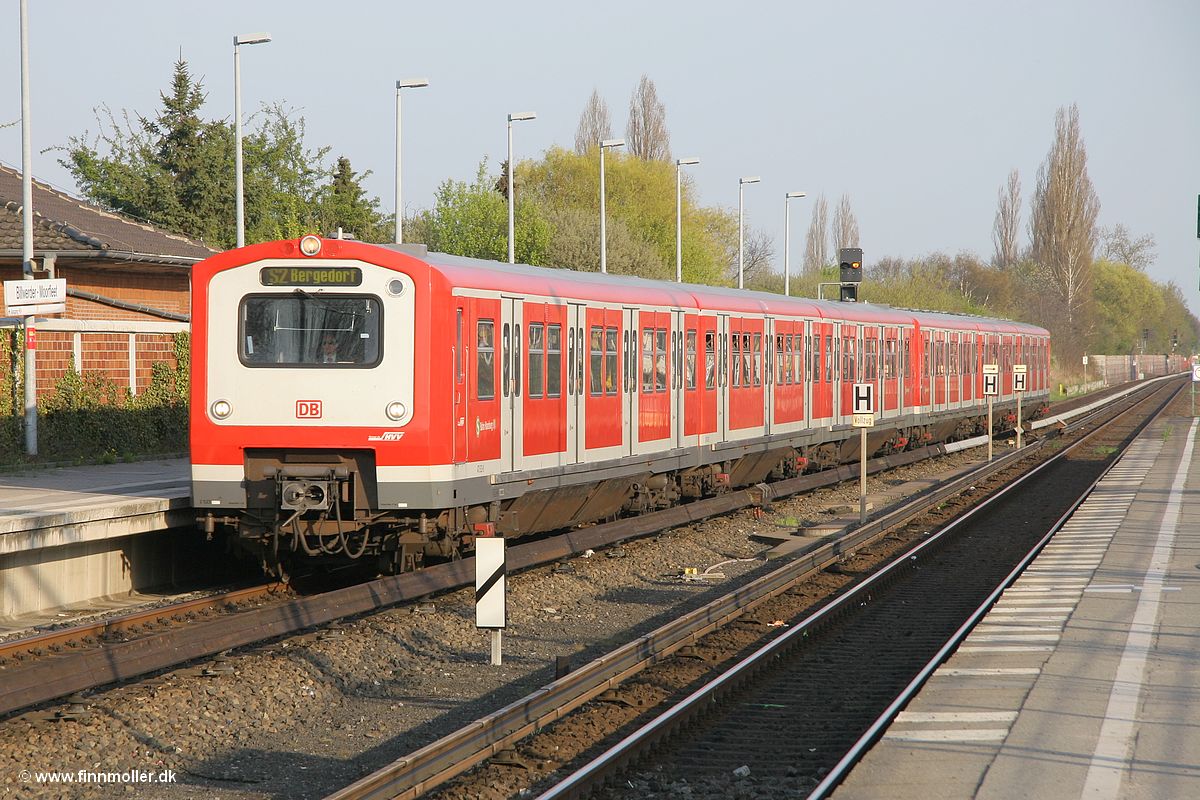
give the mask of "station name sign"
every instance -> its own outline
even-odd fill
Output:
[[[5,315],[13,317],[58,313],[64,312],[66,308],[67,290],[65,279],[17,280],[4,281],[5,299]]]
[[[351,287],[362,285],[362,272],[360,268],[352,267],[324,267],[320,268],[292,266],[266,267],[260,270],[260,281],[263,286]]]

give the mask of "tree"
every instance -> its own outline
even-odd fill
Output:
[[[843,194],[834,213],[833,222],[833,234],[835,242],[835,247],[839,250],[845,248],[859,246],[859,230],[857,221],[850,205],[848,195]]]
[[[599,95],[598,90],[594,89],[584,110],[581,115],[575,136],[575,153],[582,155],[586,154],[590,148],[595,147],[603,140],[612,138],[611,120],[607,104]]]
[[[1102,229],[1099,236],[1103,242],[1103,258],[1125,264],[1143,273],[1155,260],[1156,241],[1152,233],[1134,239],[1124,224],[1118,224],[1112,227]]]
[[[804,272],[811,275],[819,273],[824,266],[829,263],[828,254],[828,228],[827,205],[823,193],[814,202],[810,224],[806,237],[804,261]]]
[[[1059,334],[1059,350],[1072,358],[1084,347],[1088,328],[1087,314],[1090,303],[1091,272],[1097,238],[1096,220],[1099,212],[1099,200],[1087,171],[1087,155],[1080,128],[1078,106],[1072,105],[1069,109],[1061,108],[1057,111],[1055,140],[1039,171],[1032,207],[1031,223],[1032,258],[1042,271],[1047,289],[1052,292],[1058,307],[1058,314],[1050,322],[1051,330]]]
[[[629,107],[629,117],[626,136],[630,153],[639,158],[647,160],[670,161],[670,142],[665,116],[665,107],[658,97],[654,83],[647,76],[643,75],[636,90],[632,94]]]
[[[1021,188],[1019,174],[1016,169],[1011,169],[1006,183],[998,191],[998,204],[994,222],[993,241],[995,246],[994,265],[1000,268],[1008,268],[1015,264],[1019,257],[1017,241],[1021,212]]]
[[[200,81],[193,78],[185,60],[176,61],[170,92],[161,94],[162,108],[153,119],[123,111],[119,119],[104,105],[97,114],[100,130],[93,139],[86,134],[69,138],[61,164],[71,172],[84,195],[93,202],[218,247],[231,247],[235,239],[234,131],[224,120],[204,120],[200,114],[205,95]],[[387,221],[377,211],[377,201],[358,194],[350,201],[351,187],[361,179],[346,165],[336,168],[326,163],[329,147],[310,149],[305,144],[305,121],[279,103],[265,104],[257,116],[257,124],[243,139],[246,237],[249,242],[290,237],[324,229],[330,202],[358,215],[350,223],[360,236]]]
[[[419,235],[430,250],[451,254],[502,261],[507,259],[507,201],[495,188],[495,180],[487,174],[486,158],[479,166],[473,183],[450,180],[443,182],[437,191],[434,208],[421,214],[413,235]],[[514,208],[515,259],[523,264],[544,264],[551,231],[535,204],[522,199]]]
[[[385,241],[388,236],[388,219],[380,212],[378,198],[369,198],[360,182],[369,176],[370,172],[359,174],[355,173],[348,158],[342,155],[337,161],[331,182],[326,186],[320,199],[317,215],[319,232],[331,233],[340,228],[345,235],[354,237],[362,241],[377,242]]]

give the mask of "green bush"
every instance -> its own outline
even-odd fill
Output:
[[[20,333],[0,337],[0,362],[9,367],[0,381],[0,465],[54,462],[112,462],[150,455],[182,452],[187,450],[189,365],[187,333],[176,334],[174,345],[177,365],[157,361],[153,366],[150,385],[137,397],[101,373],[80,374],[71,369],[64,374],[52,392],[38,399],[38,457],[31,459],[24,455],[23,390],[19,378],[23,376],[23,344]]]

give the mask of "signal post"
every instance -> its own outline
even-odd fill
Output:
[[[987,440],[988,462],[993,461],[993,444],[992,440],[993,420],[993,410],[994,398],[999,392],[998,380],[999,376],[999,364],[983,364],[983,388],[984,394],[987,398]]]
[[[868,454],[867,449],[867,438],[868,428],[874,427],[875,420],[873,399],[874,393],[874,383],[854,383],[853,388],[853,404],[852,425],[860,429],[860,525],[865,524],[866,518],[866,503],[867,491],[866,487]]]
[[[1023,431],[1022,424],[1022,400],[1023,394],[1026,389],[1027,371],[1027,365],[1023,364],[1015,364],[1013,367],[1013,388],[1016,395],[1017,407],[1016,432],[1016,446],[1019,450],[1022,446]]]

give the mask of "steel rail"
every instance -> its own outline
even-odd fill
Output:
[[[1035,452],[1045,443],[1043,439],[1000,457],[939,487],[931,488],[900,503],[898,507],[845,534],[835,533],[814,542],[781,568],[614,651],[541,688],[531,694],[392,763],[329,796],[327,800],[361,800],[367,798],[413,798],[475,766],[558,719],[640,671],[660,661],[831,564],[980,480]],[[770,485],[772,495],[781,497],[794,484],[817,476],[805,476]],[[1069,425],[1069,431],[1084,426],[1102,412],[1096,412]],[[1108,411],[1130,398],[1128,394],[1113,401]],[[1149,387],[1138,386],[1131,395]],[[850,466],[847,478],[855,477]]]
[[[0,667],[0,717],[79,692],[124,681],[220,653],[408,601],[473,585],[474,577],[473,559],[463,559],[316,595],[268,605],[124,641],[99,644]],[[765,484],[639,516],[572,531],[562,535],[509,547],[506,566],[512,572],[556,562],[591,549],[598,549],[751,506],[762,505],[772,499],[834,484],[854,477],[856,469],[839,467],[770,484]],[[944,454],[943,445],[933,445],[869,461],[873,473]]]
[[[62,648],[80,644],[86,645],[89,640],[100,641],[118,634],[133,632],[144,626],[164,623],[179,617],[232,606],[270,596],[284,590],[287,584],[271,583],[227,591],[199,598],[167,604],[81,624],[69,626],[0,642],[0,658],[19,658],[26,654],[40,657],[47,652],[60,652]]]
[[[1135,433],[1118,458],[1114,459],[1092,483],[1052,525],[1048,532],[1042,537],[905,687],[863,734],[808,796],[807,800],[821,800],[840,784],[891,724],[899,713],[918,693],[937,669],[948,659],[1001,597],[1004,592],[1014,584],[1027,568],[1115,466],[1136,437]],[[1157,418],[1184,389],[1181,384],[1155,412],[1136,428],[1138,434]]]
[[[953,530],[1000,499],[1087,441],[1089,437],[1083,437],[994,493],[904,554],[868,577],[829,604],[790,627],[788,631],[763,646],[717,678],[698,689],[664,713],[620,741],[583,767],[539,796],[537,800],[554,800],[565,797],[577,797],[632,759],[650,744],[661,739],[682,721],[689,718],[748,673],[808,636],[813,628],[857,603],[863,595],[923,551],[943,539]],[[1028,454],[1024,448],[1019,454]],[[1112,418],[1118,418],[1123,411]]]

